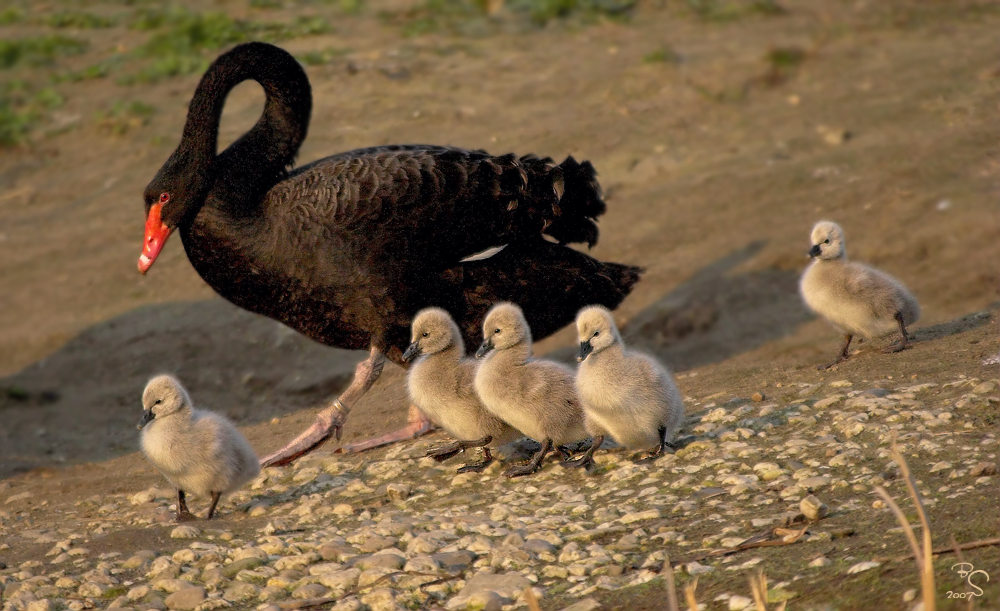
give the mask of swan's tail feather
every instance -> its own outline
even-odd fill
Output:
[[[490,307],[500,301],[510,301],[518,304],[524,311],[536,340],[548,336],[573,321],[580,306],[599,303],[610,309],[617,307],[632,290],[644,270],[635,266],[601,261],[577,250],[541,239],[509,244],[498,253],[486,259],[464,262],[461,267],[453,270],[462,292],[462,303],[454,305],[451,309],[462,330],[467,346],[477,346],[481,338],[481,321]]]

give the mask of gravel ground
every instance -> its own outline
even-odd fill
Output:
[[[858,388],[848,379],[781,389],[787,401],[769,401],[761,394],[719,402],[718,397],[688,398],[689,416],[674,453],[647,464],[614,448],[600,451],[589,474],[550,459],[535,476],[508,481],[498,460],[482,474],[455,474],[462,457],[443,464],[420,455],[443,440],[438,436],[392,447],[381,456],[310,455],[288,469],[268,469],[245,489],[222,501],[222,520],[172,525],[174,491],[160,484],[137,493],[95,496],[45,518],[18,509],[32,494],[0,495],[0,551],[30,542],[48,548],[42,560],[29,560],[0,570],[4,610],[108,609],[279,609],[320,607],[340,610],[443,609],[507,609],[525,606],[529,588],[537,599],[575,611],[602,608],[602,594],[660,579],[668,552],[678,576],[740,575],[708,601],[710,608],[751,608],[746,576],[768,566],[755,547],[725,554],[756,534],[787,541],[809,560],[800,573],[855,574],[880,567],[885,559],[830,553],[830,542],[864,528],[867,512],[889,513],[871,492],[876,485],[888,485],[898,500],[905,496],[888,451],[894,436],[916,472],[930,513],[938,502],[982,493],[983,485],[995,487],[997,433],[980,428],[972,414],[997,408],[999,381],[959,377],[951,382]],[[158,547],[126,553],[92,549],[104,536],[127,529],[161,531],[171,538]],[[770,584],[775,598],[795,598],[797,578]],[[532,444],[525,440],[507,447],[503,462],[527,458]],[[897,552],[906,551],[898,531],[892,541]],[[201,498],[191,509],[204,512]]]

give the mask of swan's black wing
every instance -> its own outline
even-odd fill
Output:
[[[594,171],[588,162],[581,164],[570,158],[560,164],[533,156],[493,156],[484,152],[434,146],[414,145],[377,147],[346,152],[301,167],[269,191],[264,200],[264,215],[285,226],[280,239],[291,241],[285,247],[318,248],[331,245],[350,254],[358,264],[370,271],[395,269],[403,273],[442,270],[479,251],[516,240],[546,234],[563,243],[584,242],[591,246],[597,239],[596,219],[605,209]]]

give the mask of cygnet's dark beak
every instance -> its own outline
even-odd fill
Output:
[[[402,357],[403,362],[408,362],[421,354],[421,349],[418,340],[409,345],[403,354]]]
[[[577,362],[583,362],[587,357],[593,351],[593,347],[589,340],[580,343],[579,352],[577,356]]]
[[[819,256],[821,253],[820,245],[815,243],[808,252],[809,257],[813,258]]]
[[[151,410],[145,410],[142,417],[137,425],[137,429],[140,430],[151,421],[156,417]]]
[[[474,356],[478,359],[485,357],[494,347],[492,341],[486,338],[476,352]]]

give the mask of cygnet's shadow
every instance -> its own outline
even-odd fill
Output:
[[[655,354],[678,372],[721,361],[792,333],[798,325],[813,317],[802,303],[798,291],[799,272],[791,270],[769,269],[732,273],[733,269],[752,258],[763,249],[765,241],[754,241],[701,268],[689,279],[633,317],[622,330],[624,340],[632,347]]]
[[[189,390],[196,406],[221,412],[243,426],[315,404],[347,385],[363,353],[334,349],[315,342],[278,323],[240,309],[220,299],[172,303],[143,307],[90,327],[48,356],[0,382],[0,478],[41,465],[96,461],[138,450],[138,435],[135,426],[141,414],[140,396],[145,383],[155,374],[169,372],[177,375]]]

